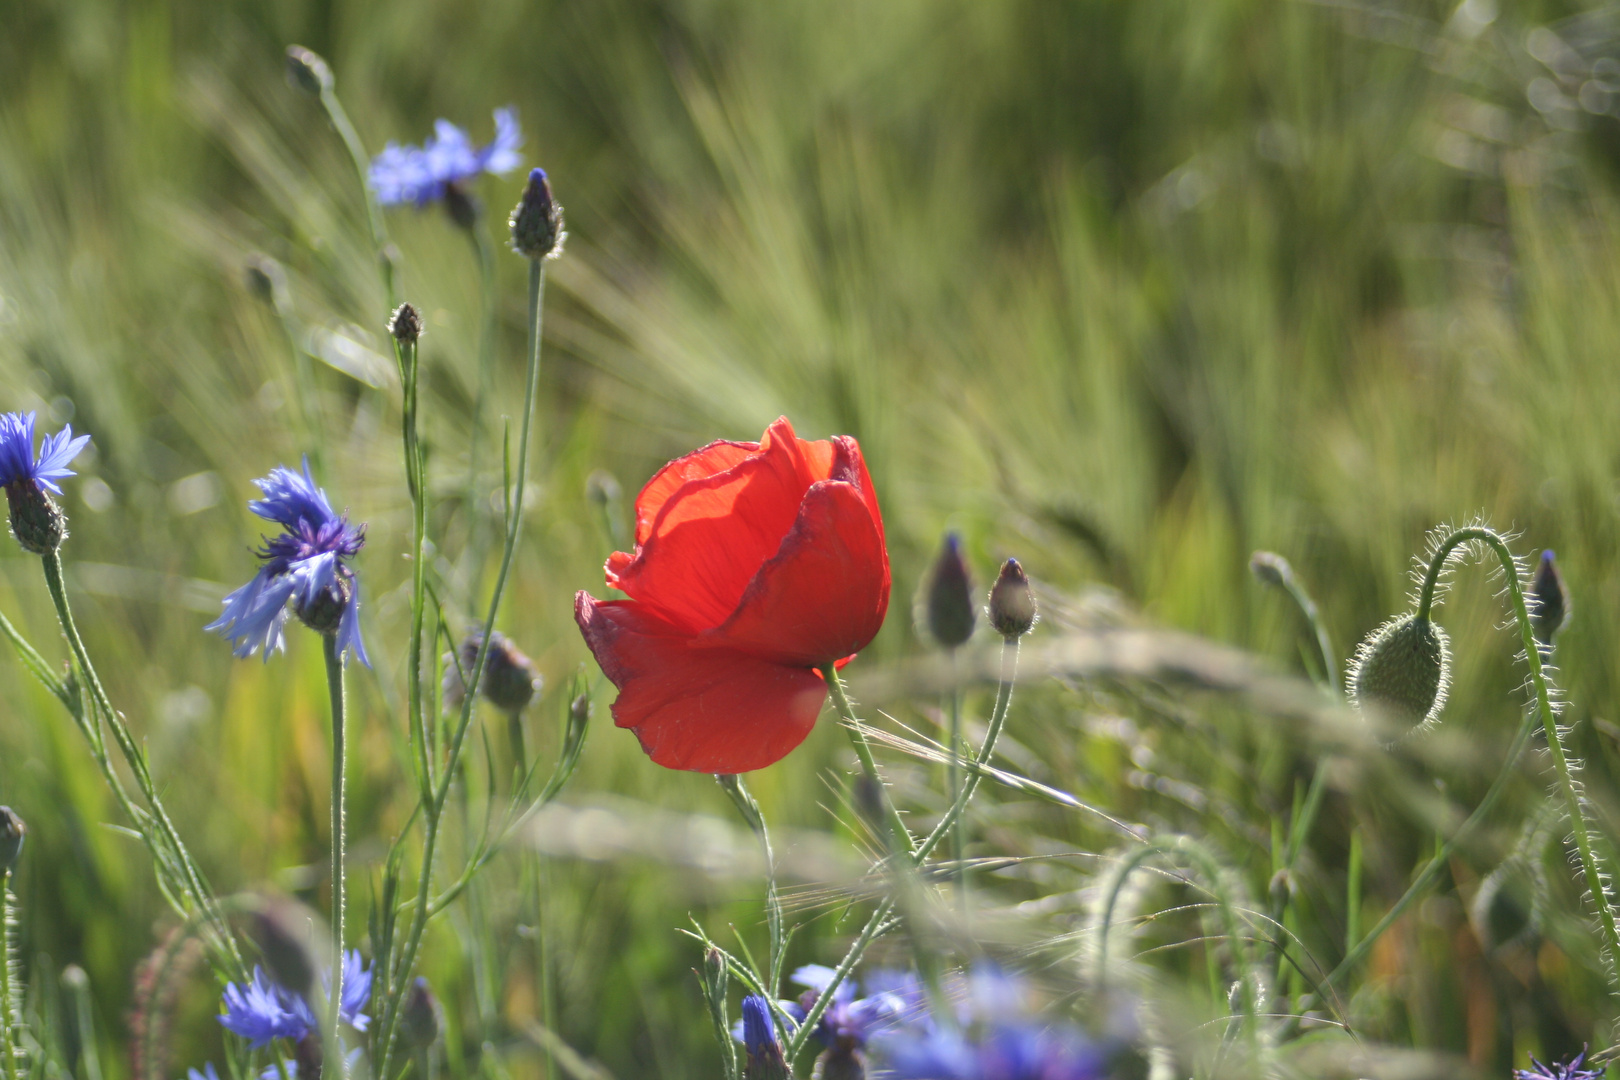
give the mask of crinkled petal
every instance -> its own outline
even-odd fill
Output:
[[[350,575],[351,595],[340,622],[337,634],[337,646],[340,657],[346,659],[350,650],[361,664],[369,669],[371,665],[363,643],[360,627],[359,615],[361,602],[361,593],[358,575]],[[369,989],[369,973],[366,981]]]
[[[787,664],[819,666],[861,651],[877,634],[887,612],[891,576],[882,536],[863,493],[852,483],[832,479],[814,485],[805,496],[795,523],[772,558],[761,566],[729,620],[698,639],[701,645],[736,649]]]
[[[634,730],[652,761],[665,767],[713,773],[740,773],[763,768],[779,760],[801,743],[816,722],[826,695],[825,685],[814,671],[764,661],[747,654],[719,648],[694,648],[681,629],[647,606],[633,601],[600,602],[582,591],[576,597],[576,620],[599,665],[620,690],[612,711],[617,725]]]
[[[289,574],[272,574],[268,568],[261,570],[248,584],[234,591],[224,599],[224,609],[221,617],[204,628],[218,633],[232,643],[234,655],[240,658],[250,657],[255,651],[261,651],[266,662],[274,652],[284,649],[283,627],[288,613],[287,604],[294,594],[296,586]]]
[[[41,486],[57,494],[61,494],[61,490],[52,480],[73,476],[76,472],[66,467],[84,448],[90,441],[90,435],[73,438],[71,425],[66,425],[56,436],[46,436],[42,439],[38,460],[33,466],[34,477]]]
[[[249,502],[249,509],[258,516],[274,521],[288,528],[295,528],[301,519],[318,529],[337,518],[325,493],[313,481],[307,456],[303,460],[302,475],[283,466],[273,469],[269,475],[255,482],[266,498]]]
[[[646,538],[633,555],[615,552],[606,565],[607,583],[656,608],[670,620],[694,632],[710,629],[730,618],[758,569],[777,552],[799,513],[800,505],[810,485],[827,477],[833,462],[833,444],[798,441],[785,417],[768,428],[758,450],[729,468],[682,484],[663,498]],[[703,467],[729,459],[731,453],[713,448]],[[667,469],[654,478],[655,485],[665,477]],[[638,497],[638,519],[644,501]]]
[[[493,141],[479,152],[479,163],[482,170],[497,175],[501,175],[521,165],[522,157],[518,152],[524,141],[517,117],[516,109],[509,106],[495,110],[494,115],[495,136]]]
[[[821,993],[830,985],[836,974],[835,969],[820,964],[808,964],[796,969],[790,977],[793,982]],[[858,987],[854,980],[846,978],[840,985],[834,996],[834,1002],[847,1001],[855,997]]]
[[[314,603],[323,591],[336,584],[338,561],[336,553],[328,551],[318,553],[308,558],[295,560],[289,564],[288,577],[294,582],[294,596],[298,604],[305,607]]]

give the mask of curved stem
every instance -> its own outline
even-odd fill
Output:
[[[329,994],[329,1023],[335,1036],[339,1022],[342,996],[346,877],[346,717],[343,663],[333,634],[323,634],[322,639],[330,702],[333,744],[332,752],[331,808],[332,954],[332,970]]]
[[[486,556],[486,501],[481,495],[480,469],[484,419],[493,384],[496,301],[494,252],[481,218],[467,231],[474,247],[480,273],[482,310],[478,354],[477,384],[470,426],[468,461],[467,511],[468,515],[467,572],[469,604],[476,604],[477,586]]]
[[[989,764],[1009,710],[1016,677],[1020,647],[1018,639],[1007,639],[1004,643],[1001,660],[1001,670],[996,699],[983,743],[974,761],[975,765],[957,798],[945,815],[916,850],[913,857],[918,865],[934,850],[946,834],[962,816],[984,778],[984,767]]]
[[[962,766],[963,751],[962,728],[962,697],[958,674],[957,650],[951,647],[949,654],[951,681],[948,697],[949,723],[949,757],[947,770],[950,805],[954,806],[959,799],[963,787]],[[959,815],[953,824],[950,834],[952,859],[960,909],[965,914],[967,907],[967,873],[965,863],[964,818]]]
[[[834,706],[850,736],[851,741],[864,772],[880,796],[894,842],[909,854],[915,850],[915,841],[892,800],[877,768],[865,730],[863,722],[856,716],[834,665],[828,664],[820,670],[827,684]]]
[[[357,133],[333,88],[328,86],[320,92],[320,101],[330,121],[348,150],[359,180],[367,208],[368,221],[378,262],[379,272],[390,311],[400,303],[396,290],[393,257],[382,211],[369,181],[369,158]]]
[[[774,854],[765,818],[761,809],[740,774],[721,774],[716,776],[717,782],[728,795],[761,844],[766,866],[767,889],[765,902],[769,940],[769,951],[767,961],[770,995],[775,995],[780,985],[781,968],[784,961],[782,910],[778,889]]]
[[[12,983],[16,973],[13,965],[11,932],[13,919],[11,895],[9,889],[11,870],[0,871],[0,1075],[6,1080],[22,1080],[23,1074],[16,1045],[19,1014]]]
[[[424,819],[424,849],[411,928],[397,966],[397,977],[390,980],[390,994],[379,1030],[382,1049],[376,1076],[386,1080],[397,1037],[404,994],[431,908],[432,871],[440,822],[471,720],[477,694],[470,691],[464,695],[457,725],[438,784],[427,804]],[[545,271],[543,259],[530,260],[529,296],[530,339],[524,410],[513,490],[508,497],[508,519],[502,560],[484,623],[480,649],[465,685],[470,688],[480,686],[488,656],[492,630],[504,593],[521,530],[531,428],[540,368]]]

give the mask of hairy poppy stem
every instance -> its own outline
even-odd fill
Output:
[[[962,693],[960,684],[957,649],[951,647],[948,651],[951,674],[951,684],[948,698],[949,720],[949,739],[948,788],[952,807],[960,798],[963,787]],[[965,859],[965,830],[963,817],[959,814],[951,829],[951,854],[959,908],[962,914],[966,915],[968,904],[968,875]]]
[[[718,774],[715,779],[730,798],[761,844],[766,866],[767,889],[765,902],[770,949],[767,961],[769,984],[773,988],[780,985],[781,970],[785,957],[782,910],[778,889],[774,854],[765,818],[757,800],[753,797],[741,775],[733,774]]]
[[[329,1021],[331,1045],[335,1046],[343,991],[343,958],[346,880],[346,716],[343,662],[339,653],[335,634],[322,634],[322,640],[330,700],[332,731],[331,849],[332,903],[331,932],[333,953],[331,983],[329,991]]]
[[[0,872],[0,1075],[6,1080],[21,1080],[24,1075],[17,1046],[20,1024],[20,1011],[13,982],[17,974],[12,957],[12,901],[9,885],[12,872],[9,867]]]
[[[820,670],[828,686],[834,706],[850,736],[851,741],[864,772],[880,795],[894,840],[908,855],[916,850],[915,841],[888,792],[887,787],[878,771],[865,731],[865,724],[856,716],[834,665],[828,664]]]

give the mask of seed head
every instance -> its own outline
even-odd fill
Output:
[[[547,175],[543,169],[535,168],[531,172],[520,200],[510,215],[511,244],[514,251],[530,259],[556,258],[560,255],[566,237],[562,207],[554,200]]]
[[[402,303],[391,315],[388,326],[390,334],[402,344],[414,345],[424,332],[421,318],[416,309],[409,303]]]
[[[314,96],[318,96],[333,86],[333,76],[324,59],[308,48],[298,45],[290,45],[286,51],[286,72],[289,83],[297,89]]]
[[[1448,638],[1443,629],[1426,618],[1410,615],[1390,621],[1379,628],[1359,647],[1349,675],[1351,700],[1358,710],[1385,718],[1398,738],[1435,723],[1445,704],[1450,680],[1450,654]]]
[[[1554,552],[1549,549],[1543,551],[1532,585],[1534,604],[1531,614],[1532,631],[1544,657],[1550,655],[1555,637],[1567,624],[1571,607],[1569,594],[1555,560]]]
[[[954,533],[948,533],[926,583],[925,609],[927,629],[936,642],[948,648],[955,648],[967,642],[972,634],[976,618],[972,595],[971,574],[962,554],[959,536]]]
[[[1009,558],[1004,564],[990,593],[987,615],[993,628],[1008,641],[1013,641],[1030,631],[1038,619],[1038,609],[1028,578],[1018,560]]]
[[[0,872],[6,872],[12,869],[20,856],[27,830],[21,818],[8,807],[0,806]]]

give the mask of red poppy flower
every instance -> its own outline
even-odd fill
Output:
[[[630,595],[630,600],[600,602],[583,591],[576,595],[576,620],[596,660],[620,692],[612,710],[618,726],[634,730],[652,761],[667,767],[715,773],[740,773],[769,766],[798,746],[815,723],[827,693],[819,667],[853,658],[880,630],[889,599],[890,575],[878,503],[858,445],[850,436],[818,441],[799,440],[785,417],[768,427],[759,443],[717,442],[667,464],[644,486],[636,501],[636,552],[615,552],[606,563],[606,583]]]

